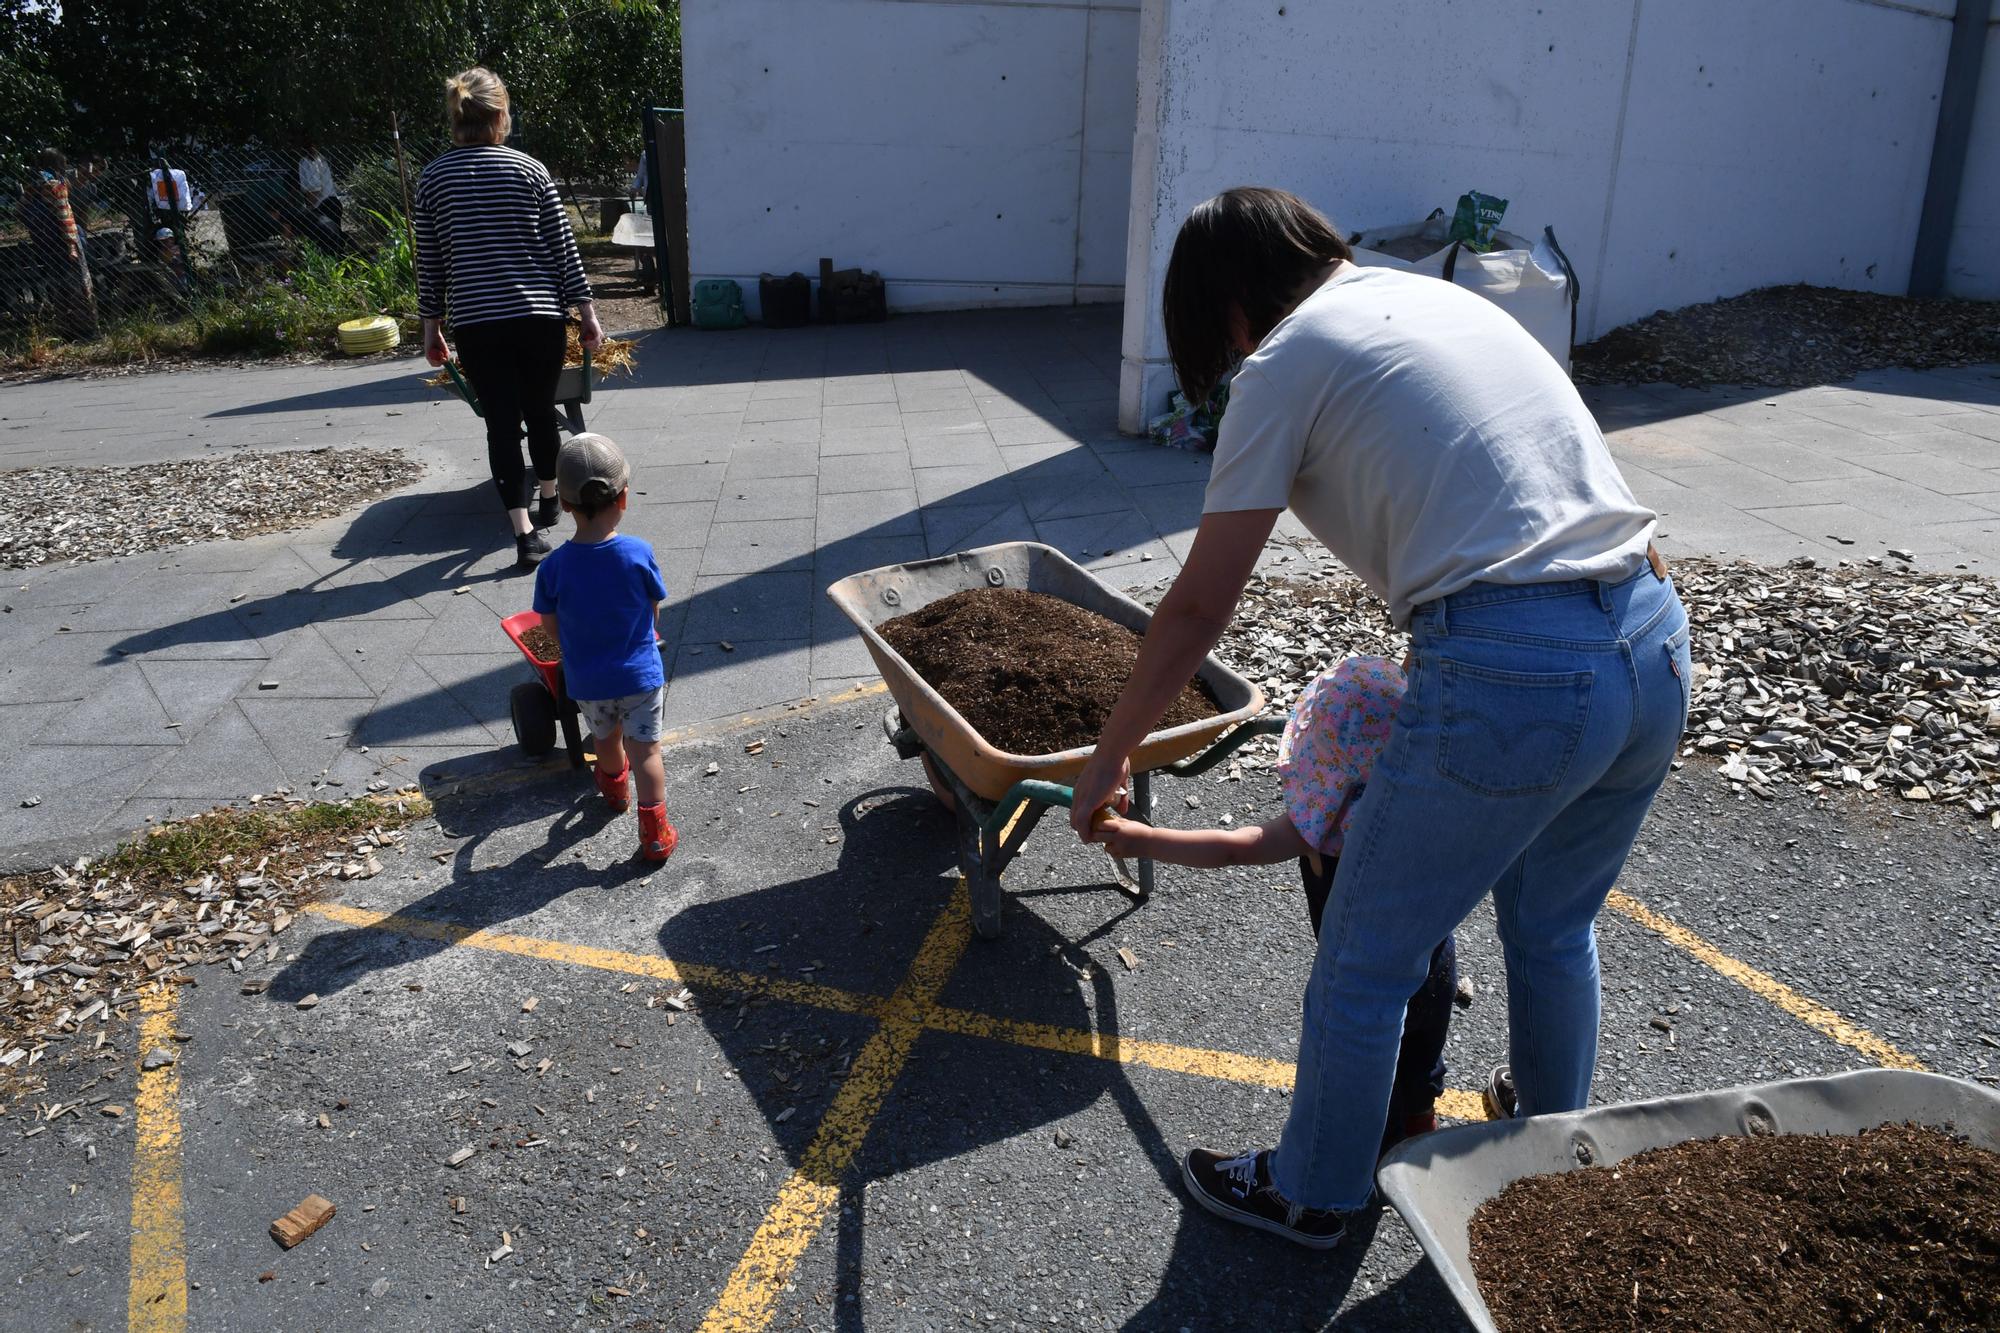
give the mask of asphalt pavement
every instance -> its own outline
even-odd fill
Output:
[[[1394,1213],[1370,1215],[1342,1250],[1315,1256],[1187,1208],[1175,1164],[1187,1147],[1267,1144],[1281,1128],[1311,938],[1292,870],[1162,871],[1160,892],[1140,906],[1114,889],[1106,859],[1049,822],[1009,873],[1004,937],[972,937],[952,861],[952,824],[878,730],[883,696],[711,727],[669,750],[669,805],[684,842],[664,869],[630,863],[632,820],[602,811],[583,777],[553,766],[435,781],[438,805],[375,879],[351,883],[292,927],[269,966],[203,972],[158,1023],[185,1037],[172,1070],[138,1074],[140,1031],[114,1031],[105,1050],[58,1071],[49,1102],[108,1098],[128,1115],[66,1115],[30,1138],[32,1107],[0,1119],[0,1268],[6,1329],[155,1327],[184,1300],[187,1328],[442,1329],[1463,1329],[1451,1300]],[[1993,839],[1947,813],[1831,797],[1738,798],[1702,764],[1669,780],[1621,886],[1632,899],[1929,1069],[1994,1082],[2000,880]],[[1606,1006],[1597,1098],[1623,1100],[1874,1063],[1617,910],[1601,926]],[[1504,977],[1485,909],[1461,933],[1461,966],[1474,995],[1452,1027],[1450,1109],[1461,1112],[1504,1047]],[[1268,772],[1160,784],[1166,820],[1265,817],[1278,807]],[[336,1218],[289,1253],[266,1230],[310,1191],[336,1203]]]

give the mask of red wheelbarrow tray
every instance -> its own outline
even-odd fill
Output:
[[[501,622],[501,628],[533,667],[553,697],[560,699],[566,697],[559,686],[558,675],[561,669],[560,663],[547,661],[537,657],[524,640],[524,632],[541,624],[542,614],[529,610],[504,617]],[[656,643],[660,640],[656,629]]]
[[[981,799],[999,802],[1017,782],[1033,779],[1069,784],[1095,750],[1093,745],[1043,755],[1015,755],[991,746],[879,633],[879,624],[968,588],[1003,587],[1042,592],[1101,615],[1142,635],[1150,624],[1150,613],[1055,549],[1039,543],[1012,542],[857,573],[829,585],[827,595],[857,627],[903,718],[929,751]],[[1134,772],[1147,772],[1193,757],[1224,733],[1259,714],[1266,704],[1263,691],[1210,655],[1195,674],[1213,693],[1221,711],[1214,717],[1150,733],[1132,755]]]

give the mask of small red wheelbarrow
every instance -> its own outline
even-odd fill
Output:
[[[540,625],[541,615],[531,610],[504,617],[500,626],[534,669],[535,679],[515,684],[510,694],[510,715],[515,738],[528,757],[540,759],[554,751],[559,726],[572,768],[582,766],[586,760],[579,719],[579,709],[566,692],[561,662],[540,659],[524,638],[527,631]]]
[[[567,693],[561,661],[548,661],[536,655],[523,636],[542,622],[540,614],[531,610],[510,615],[501,621],[501,628],[532,666],[536,678],[516,684],[510,693],[510,715],[515,738],[528,757],[539,759],[553,752],[559,727],[571,767],[582,767],[586,760],[585,741],[579,722],[580,709]]]

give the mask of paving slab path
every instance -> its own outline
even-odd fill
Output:
[[[526,670],[495,623],[530,600],[486,474],[479,424],[462,405],[421,384],[427,368],[407,357],[362,363],[200,370],[0,387],[0,468],[50,463],[121,466],[240,450],[362,445],[406,448],[427,467],[419,484],[346,515],[293,532],[0,576],[0,860],[26,865],[169,817],[283,786],[330,795],[411,779],[431,765],[507,763],[513,750],[506,696]],[[670,725],[681,726],[848,686],[873,672],[862,644],[821,591],[852,571],[1003,540],[1045,540],[1128,588],[1170,579],[1192,543],[1208,462],[1116,433],[1117,310],[1085,308],[910,317],[875,326],[711,334],[663,330],[642,335],[638,374],[600,386],[588,422],[622,443],[635,465],[630,530],[656,544],[672,598],[664,623]],[[1586,392],[1640,497],[1663,512],[1664,548],[1761,560],[1866,558],[1901,548],[1921,565],[2000,570],[2000,374],[1987,368],[1870,374],[1850,384],[1789,392],[1597,386]],[[1288,516],[1273,551],[1305,537]]]

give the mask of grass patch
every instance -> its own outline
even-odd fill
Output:
[[[305,804],[272,811],[226,807],[154,828],[146,836],[125,845],[87,868],[92,877],[133,881],[134,885],[168,886],[215,871],[224,866],[269,856],[275,861],[315,850],[326,840],[400,827],[430,814],[430,803],[421,796],[405,795],[390,803],[375,797]]]

